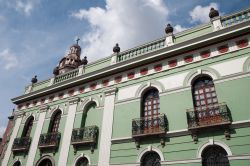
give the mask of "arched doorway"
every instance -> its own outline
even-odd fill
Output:
[[[89,166],[89,162],[87,158],[83,157],[82,157],[78,159],[75,165],[76,166]]]
[[[21,166],[21,162],[20,161],[16,161],[13,165],[14,166]]]
[[[36,164],[36,166],[55,166],[55,163],[52,157],[49,156],[45,156],[41,158]]]
[[[215,145],[211,145],[204,149],[204,151],[202,153],[202,166],[230,166],[229,161],[227,155],[228,155],[226,151],[221,146]]]
[[[160,160],[161,161],[159,154],[155,152],[149,152],[145,154],[144,154],[141,159],[141,165],[139,166],[161,166]]]

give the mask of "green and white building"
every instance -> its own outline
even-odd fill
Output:
[[[18,107],[14,112],[14,125],[0,165],[5,166],[88,166],[158,166],[162,165],[187,166],[250,166],[250,160],[250,8],[234,14],[220,17],[218,11],[211,9],[210,14],[211,22],[174,34],[171,25],[166,26],[166,36],[151,42],[121,52],[118,44],[114,47],[112,55],[88,64],[86,58],[80,59],[81,49],[78,44],[71,46],[68,55],[63,58],[54,70],[54,77],[39,82],[34,78],[33,83],[25,88],[25,93],[11,100]]]

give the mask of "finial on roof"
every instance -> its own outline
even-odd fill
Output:
[[[32,83],[36,83],[38,80],[37,81],[37,76],[35,75],[31,80]]]
[[[86,56],[85,55],[84,59],[81,60],[81,64],[83,65],[87,65],[88,61]]]
[[[173,33],[173,27],[169,24],[167,24],[167,27],[165,29],[166,34]]]
[[[215,17],[219,16],[219,14],[218,10],[216,10],[212,7],[210,10],[209,15],[210,19],[214,18]]]
[[[116,43],[116,44],[113,48],[113,52],[115,53],[119,53],[120,52],[120,48],[118,43]]]

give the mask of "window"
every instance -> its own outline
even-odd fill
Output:
[[[144,154],[142,158],[141,159],[141,165],[139,166],[161,166],[160,160],[160,156],[155,152],[149,152],[145,154]]]
[[[159,93],[157,89],[150,89],[143,95],[142,110],[142,117],[145,119],[144,124],[144,130],[152,130],[150,129],[155,128],[159,127],[159,118],[157,118],[159,114],[160,108],[160,106]]]
[[[29,118],[26,123],[24,127],[23,134],[22,132],[22,137],[30,137],[31,132],[33,124],[34,118],[33,116]]]
[[[82,157],[78,159],[75,165],[76,166],[89,166],[89,163],[87,158],[83,157]]]
[[[195,106],[197,110],[205,110],[210,107],[209,106],[218,104],[218,101],[214,85],[213,80],[208,76],[204,76],[199,78],[193,83],[192,89],[194,106]]]
[[[16,161],[13,165],[14,166],[21,166],[21,162],[20,161]]]
[[[52,166],[52,163],[50,159],[45,159],[41,161],[38,165],[39,166]]]
[[[52,119],[49,132],[51,133],[58,132],[59,125],[60,123],[61,116],[61,112],[59,109],[55,114],[53,118]]]
[[[221,147],[217,145],[214,145],[206,147],[202,153],[202,166],[230,166],[229,161],[227,156],[227,152]]]

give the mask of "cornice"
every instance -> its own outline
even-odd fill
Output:
[[[143,65],[169,57],[177,56],[181,53],[207,46],[216,43],[238,36],[249,32],[250,26],[250,20],[243,22],[205,35],[180,43],[154,51],[147,53],[142,56],[135,57],[126,61],[117,63],[101,69],[88,73],[82,75],[48,87],[17,97],[12,99],[12,102],[16,104],[29,100],[35,97],[39,97],[59,91],[70,87],[75,86],[98,79],[108,76]]]

